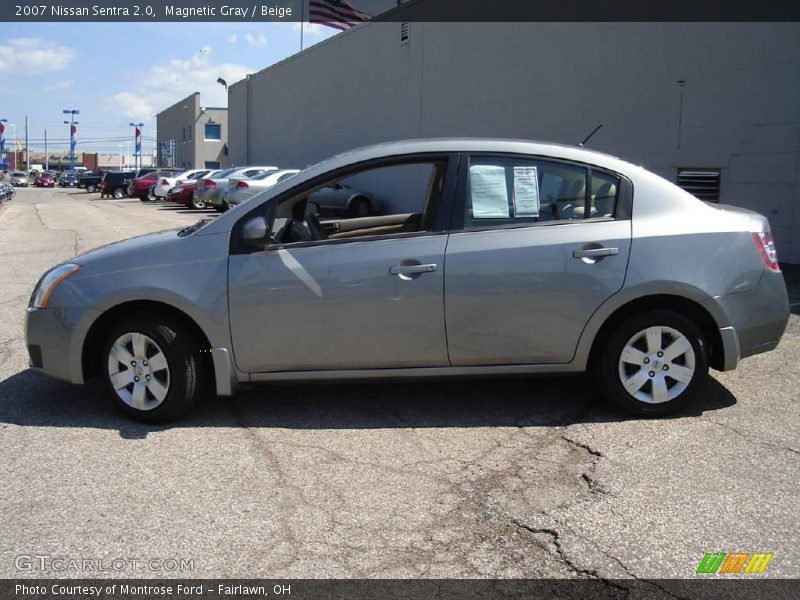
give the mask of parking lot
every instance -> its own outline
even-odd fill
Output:
[[[32,289],[45,268],[99,245],[143,233],[190,224],[206,213],[134,199],[104,200],[79,190],[22,189],[0,212],[0,494],[0,577],[92,576],[91,571],[19,569],[19,555],[111,561],[118,558],[144,561],[102,575],[134,577],[505,577],[692,578],[705,552],[773,552],[766,576],[792,578],[800,577],[798,504],[800,455],[800,285],[790,273],[793,316],[778,350],[745,360],[735,372],[713,374],[698,405],[673,418],[641,421],[603,404],[589,377],[369,384],[268,386],[209,401],[175,426],[145,426],[125,419],[105,398],[99,381],[81,388],[28,373],[23,328],[24,312]],[[191,572],[149,568],[149,560],[189,559]]]

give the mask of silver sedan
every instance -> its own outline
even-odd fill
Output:
[[[230,207],[225,202],[223,196],[228,184],[229,177],[250,178],[269,172],[277,170],[279,167],[271,166],[246,166],[244,167],[235,167],[224,170],[212,176],[206,176],[199,178],[196,189],[194,193],[194,200],[196,204],[214,208],[222,213]]]
[[[728,206],[706,204],[655,174],[613,157],[579,148],[523,141],[440,139],[388,143],[339,155],[278,184],[237,209],[179,230],[164,231],[99,248],[49,269],[34,288],[26,315],[26,341],[32,369],[79,385],[95,375],[103,379],[110,399],[132,418],[154,422],[176,419],[192,408],[206,389],[228,397],[243,383],[592,372],[604,397],[636,415],[661,416],[695,403],[709,369],[732,370],[744,358],[776,348],[789,319],[788,298],[767,219],[757,213]],[[339,184],[374,193],[382,198],[381,215],[320,221],[309,200],[321,189]]]
[[[29,179],[25,172],[15,171],[10,174],[10,182],[13,186],[18,187],[29,187]]]
[[[298,169],[282,169],[275,171],[271,171],[249,179],[234,177],[229,178],[228,183],[228,187],[224,194],[224,200],[231,206],[235,206],[244,202],[279,183],[288,179],[300,172]]]

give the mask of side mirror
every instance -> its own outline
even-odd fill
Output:
[[[242,240],[245,245],[253,247],[263,247],[268,243],[269,239],[268,235],[269,231],[266,219],[262,215],[248,220],[244,224],[242,230]]]

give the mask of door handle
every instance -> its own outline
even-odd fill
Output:
[[[434,272],[438,269],[437,264],[424,264],[406,265],[400,264],[390,268],[389,272],[393,275],[407,275]]]
[[[578,250],[573,251],[573,258],[600,258],[619,254],[619,249],[610,247],[603,247],[599,248],[593,248]]]

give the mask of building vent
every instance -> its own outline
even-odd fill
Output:
[[[408,43],[409,41],[409,22],[404,20],[401,24],[401,44]]]
[[[701,200],[711,202],[719,202],[720,196],[720,187],[721,173],[720,169],[710,169],[684,168],[678,170],[677,185],[694,196]]]

